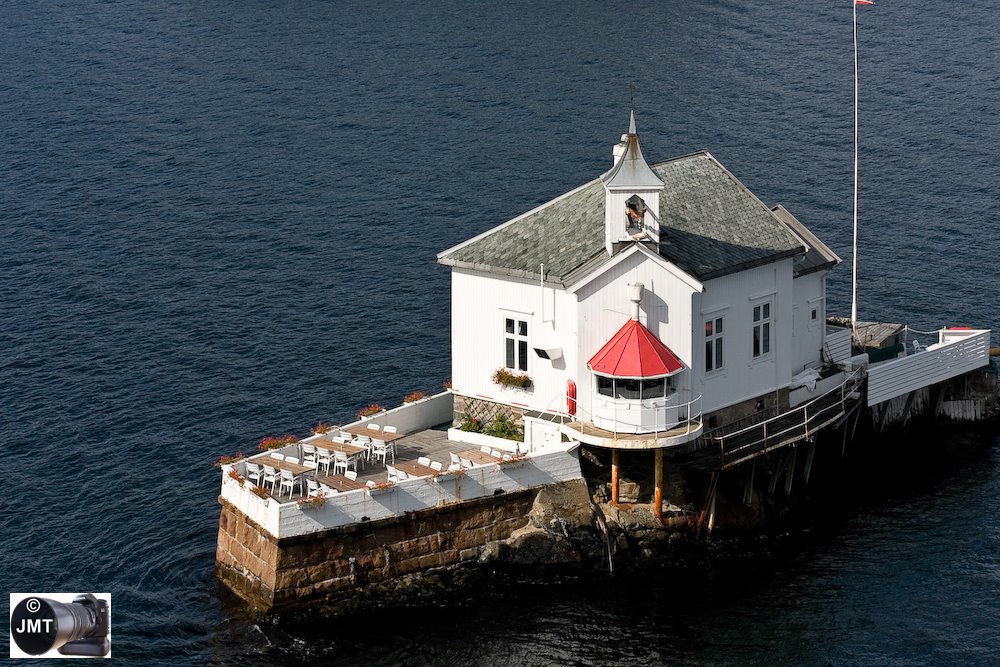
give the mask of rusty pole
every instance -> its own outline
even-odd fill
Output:
[[[612,449],[611,474],[611,502],[613,505],[617,505],[619,501],[619,453],[617,449]]]
[[[663,450],[658,447],[655,451],[655,462],[654,479],[655,483],[653,503],[654,504],[653,511],[655,516],[662,521],[663,517],[662,512],[664,478],[663,471]]]

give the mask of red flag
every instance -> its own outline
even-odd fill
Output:
[[[855,0],[855,5],[873,5],[876,3],[872,0]]]

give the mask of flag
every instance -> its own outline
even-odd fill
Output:
[[[873,5],[875,4],[873,0],[855,0],[854,4],[857,5]]]

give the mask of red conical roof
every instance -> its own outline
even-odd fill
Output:
[[[660,341],[644,326],[636,320],[630,320],[589,360],[588,365],[592,371],[609,376],[627,378],[653,378],[671,375],[683,369],[684,365],[669,348]]]

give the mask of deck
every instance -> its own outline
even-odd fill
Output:
[[[703,423],[699,420],[681,424],[672,429],[643,434],[617,433],[600,428],[589,421],[580,421],[568,422],[561,425],[561,431],[571,438],[587,444],[614,449],[647,450],[681,445],[697,439],[703,433]]]

